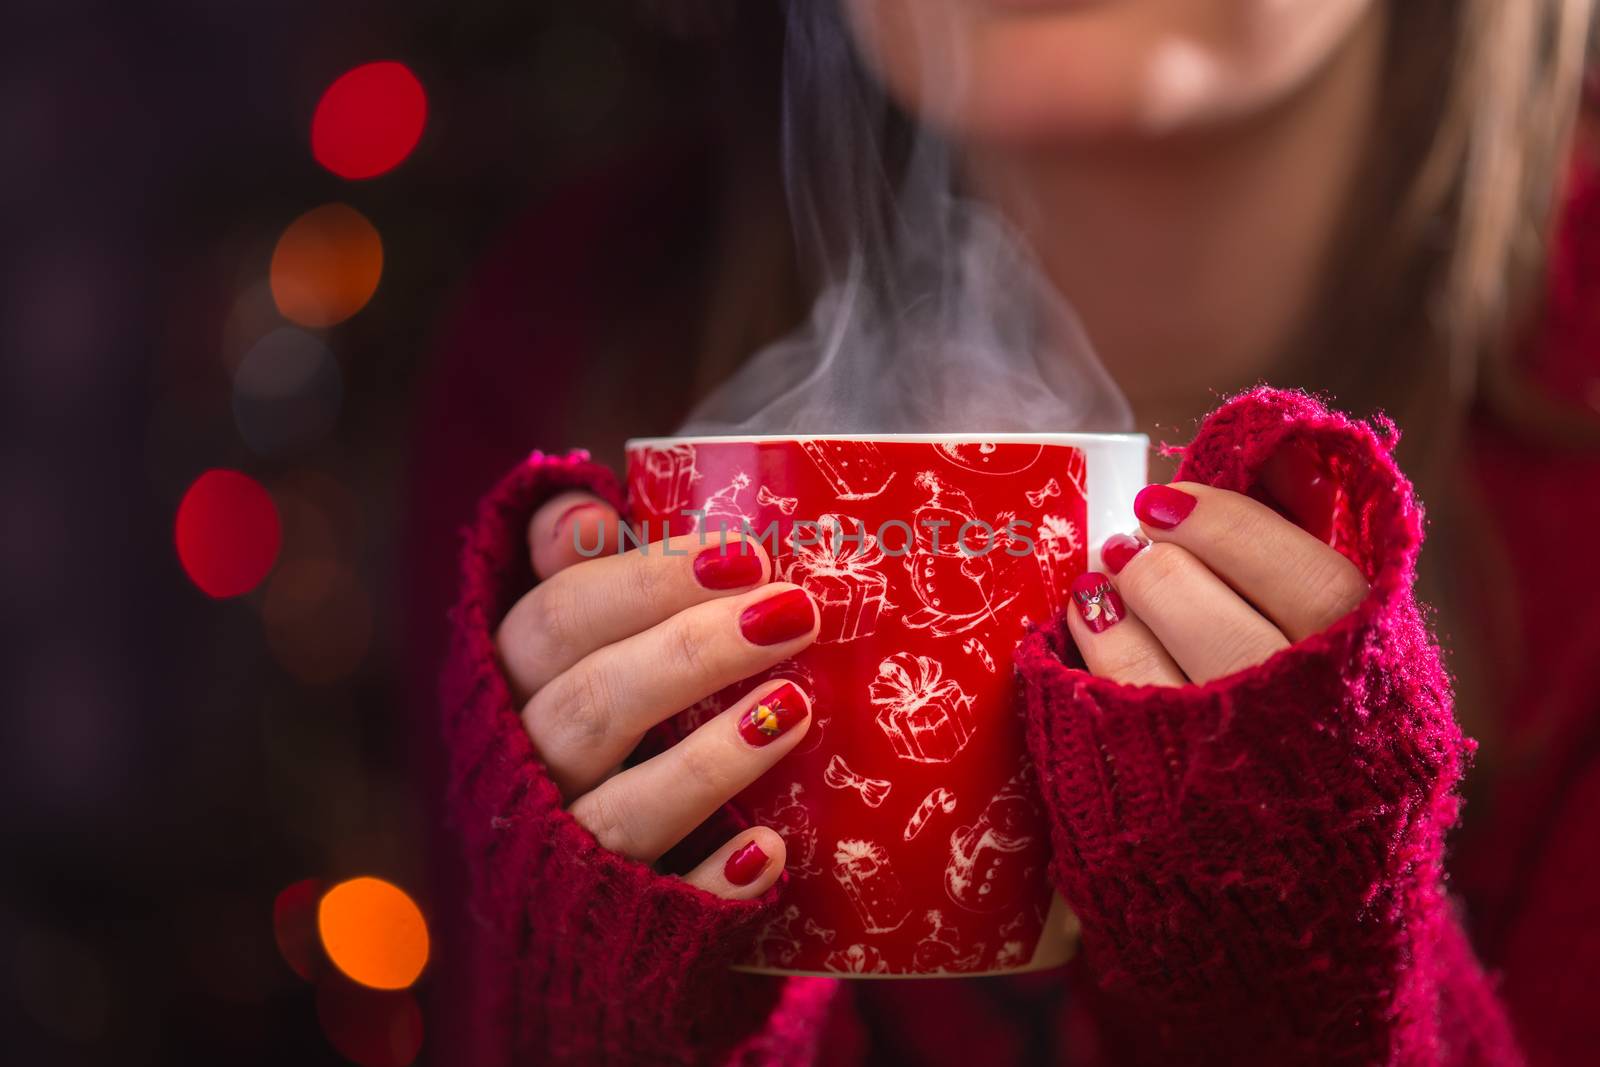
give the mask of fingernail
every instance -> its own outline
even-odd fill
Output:
[[[816,612],[808,595],[803,589],[793,589],[769,597],[745,609],[739,617],[739,627],[746,640],[758,645],[773,645],[800,637],[810,632],[816,621]]]
[[[693,572],[698,583],[705,588],[716,590],[736,589],[758,583],[763,578],[763,565],[759,556],[742,541],[705,548],[693,559]]]
[[[785,683],[775,690],[765,695],[741,717],[738,723],[738,731],[745,742],[754,747],[764,747],[806,718],[808,710],[804,697],[793,683]]]
[[[738,886],[748,885],[757,879],[765,868],[769,858],[756,842],[752,841],[737,849],[725,863],[724,872],[725,878],[732,884]]]
[[[1119,574],[1129,560],[1149,545],[1148,539],[1138,536],[1121,533],[1116,533],[1107,538],[1101,549],[1102,560],[1112,575]]]
[[[1197,498],[1187,493],[1167,485],[1155,484],[1144,487],[1136,496],[1133,508],[1140,521],[1158,529],[1171,529],[1180,524],[1193,510],[1197,503]]]
[[[1295,441],[1276,450],[1262,468],[1258,485],[1251,495],[1261,500],[1324,542],[1332,541],[1338,489],[1320,455],[1309,442]]]
[[[1072,597],[1084,622],[1092,633],[1100,633],[1123,619],[1125,610],[1120,596],[1104,574],[1096,572],[1088,572],[1076,579],[1072,586]]]
[[[596,508],[598,506],[592,502],[582,502],[570,506],[559,515],[555,521],[552,536],[554,541],[559,541],[563,533],[568,527],[569,522],[579,513]]]

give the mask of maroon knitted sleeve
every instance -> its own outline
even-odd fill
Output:
[[[577,451],[565,457],[530,456],[485,498],[464,546],[461,596],[452,618],[452,647],[442,684],[444,740],[450,751],[450,816],[470,875],[472,931],[467,963],[447,998],[453,1011],[467,1013],[471,1048],[450,1050],[451,1062],[491,1067],[515,1064],[706,1063],[754,1058],[763,1063],[810,1063],[836,984],[827,980],[770,978],[732,973],[726,968],[768,914],[785,881],[757,900],[726,901],[609,851],[569,816],[534,748],[495,658],[494,631],[512,603],[533,584],[525,531],[535,509],[555,493],[581,487],[620,505],[614,476]]]
[[[1201,686],[1130,688],[1065,665],[1070,642],[1064,628],[1034,633],[1018,651],[1018,667],[1029,714],[1029,740],[1053,820],[1054,880],[1082,922],[1082,955],[1103,1036],[1117,1062],[1496,1064],[1521,1062],[1494,991],[1467,944],[1442,883],[1443,838],[1458,816],[1455,788],[1474,747],[1453,721],[1449,682],[1411,590],[1423,516],[1390,454],[1396,434],[1386,422],[1377,433],[1300,394],[1258,389],[1229,401],[1206,419],[1185,455],[1178,477],[1247,493],[1262,460],[1291,437],[1314,440],[1345,492],[1334,543],[1361,567],[1373,587],[1369,599],[1350,616],[1251,669]]]

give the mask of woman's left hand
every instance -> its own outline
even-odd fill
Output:
[[[1134,502],[1143,535],[1113,535],[1101,550],[1107,573],[1089,572],[1073,583],[1069,629],[1091,673],[1124,683],[1173,686],[1206,682],[1261,663],[1289,644],[1325,628],[1357,607],[1368,593],[1368,584],[1356,566],[1333,548],[1268,507],[1244,495],[1191,482],[1146,486]]]

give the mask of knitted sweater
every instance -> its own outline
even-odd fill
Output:
[[[1332,461],[1349,502],[1335,539],[1366,573],[1373,592],[1356,613],[1255,668],[1200,687],[1131,689],[1068,667],[1064,626],[1033,633],[1018,650],[1016,675],[1056,848],[1052,878],[1083,923],[1083,954],[1124,1059],[1236,1062],[1507,1062],[1513,1046],[1502,1013],[1456,922],[1442,884],[1442,839],[1457,815],[1454,790],[1471,749],[1451,717],[1448,683],[1411,592],[1421,516],[1383,438],[1301,395],[1261,389],[1230,401],[1207,419],[1185,455],[1179,477],[1246,492],[1261,461],[1289,436],[1310,437]],[[581,454],[531,457],[489,494],[468,543],[445,699],[457,821],[477,877],[473,892],[485,947],[474,995],[481,1043],[475,1062],[818,1062],[826,1013],[848,998],[833,980],[756,978],[726,970],[782,896],[784,880],[757,901],[727,902],[603,849],[566,812],[529,739],[492,652],[495,626],[529,583],[525,531],[531,512],[557,491],[583,486],[621,504],[613,477]],[[825,1062],[845,1062],[832,1046]]]
[[[1467,892],[1474,941],[1500,977],[1485,976],[1444,878],[1444,838],[1458,817],[1458,786],[1474,751],[1452,719],[1448,681],[1411,588],[1423,522],[1409,485],[1391,460],[1392,428],[1355,423],[1302,394],[1259,389],[1230,400],[1206,419],[1185,452],[1179,477],[1247,492],[1264,457],[1288,437],[1310,437],[1332,461],[1349,503],[1334,542],[1365,571],[1373,593],[1354,614],[1253,668],[1199,687],[1130,689],[1074,670],[1064,626],[1041,629],[1017,650],[1017,683],[1054,839],[1053,879],[1082,922],[1082,953],[1067,969],[1008,978],[874,982],[750,976],[726,970],[783,896],[785,880],[756,901],[724,902],[673,878],[732,830],[716,818],[653,870],[604,850],[564,812],[495,662],[492,634],[511,603],[532,585],[524,534],[530,514],[553,493],[580,486],[620,503],[615,476],[582,453],[528,456],[482,500],[467,537],[442,689],[451,833],[463,859],[466,926],[455,929],[437,991],[455,1063],[488,1065],[571,1063],[1449,1063],[1581,1063],[1600,1041],[1592,999],[1600,989],[1600,926],[1591,913],[1600,860],[1588,842],[1600,810],[1600,610],[1571,591],[1600,588],[1600,555],[1580,550],[1600,525],[1600,463],[1556,455],[1488,427],[1477,434],[1473,465],[1516,560],[1517,601],[1506,608],[1507,630],[1527,634],[1527,651],[1505,670],[1507,751],[1514,752],[1454,884]],[[1575,198],[1535,373],[1561,384],[1600,381],[1600,201],[1591,182]]]

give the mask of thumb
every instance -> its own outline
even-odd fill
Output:
[[[740,833],[684,877],[685,881],[717,896],[739,900],[750,899],[760,896],[779,879],[785,867],[786,851],[783,838],[770,828],[758,827]]]
[[[574,491],[560,494],[550,499],[535,512],[528,529],[530,556],[536,575],[542,580],[574,564],[615,550],[619,538],[620,517],[612,506],[590,492]]]

